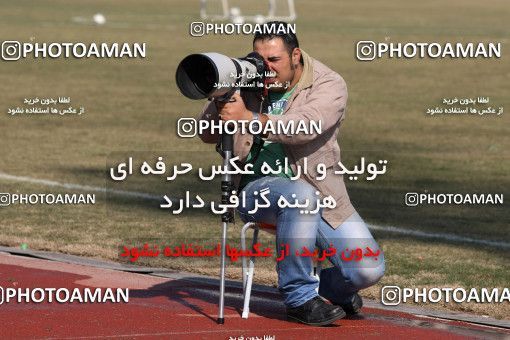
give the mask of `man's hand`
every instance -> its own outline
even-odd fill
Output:
[[[239,93],[236,92],[231,98],[232,102],[218,102],[216,103],[220,119],[224,121],[231,120],[236,120],[234,121],[243,120],[248,120],[248,121],[252,120],[253,116],[252,112],[247,109],[242,98]]]

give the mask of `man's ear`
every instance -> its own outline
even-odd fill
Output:
[[[301,52],[300,48],[296,47],[292,52],[292,64],[296,67],[300,64],[301,56]]]

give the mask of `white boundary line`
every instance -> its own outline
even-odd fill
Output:
[[[454,234],[436,233],[425,232],[417,230],[407,229],[390,226],[386,226],[368,225],[369,229],[373,230],[389,232],[403,235],[408,236],[412,236],[418,238],[423,238],[440,239],[449,241],[453,241],[476,244],[481,245],[494,247],[502,250],[505,249],[510,249],[510,243],[499,241],[495,241],[476,239],[455,235]]]
[[[24,182],[37,184],[47,186],[59,187],[68,189],[90,191],[95,192],[108,193],[120,196],[139,198],[162,201],[162,196],[145,193],[130,191],[110,189],[99,187],[67,183],[62,183],[55,181],[45,180],[28,177],[11,175],[1,172],[0,173],[0,179],[19,182]],[[503,249],[510,249],[510,243],[499,241],[495,241],[476,239],[451,234],[423,232],[423,231],[408,229],[391,226],[368,225],[371,230],[383,231],[397,234],[419,238],[441,239],[444,240],[475,244]]]
[[[109,193],[121,196],[130,197],[141,198],[153,200],[162,200],[162,196],[154,195],[150,194],[131,191],[109,189],[98,187],[83,185],[68,183],[61,183],[56,181],[37,179],[29,177],[9,175],[0,171],[0,179],[3,179],[12,181],[32,183],[41,185],[46,186],[51,186],[58,187],[75,190],[91,191],[94,192]]]

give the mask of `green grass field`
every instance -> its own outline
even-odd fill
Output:
[[[303,49],[342,75],[349,88],[348,110],[339,139],[344,164],[353,166],[363,156],[371,160],[388,159],[388,172],[374,181],[346,182],[350,197],[362,217],[369,223],[437,233],[445,233],[481,240],[510,242],[510,216],[507,202],[498,206],[431,206],[407,207],[404,203],[405,192],[456,193],[502,193],[510,198],[510,148],[508,111],[499,116],[426,116],[426,108],[440,106],[443,98],[490,97],[490,106],[510,109],[509,89],[510,69],[507,55],[510,7],[506,1],[397,1],[297,1],[297,32]],[[116,185],[109,178],[109,166],[131,155],[151,161],[162,155],[173,162],[189,161],[202,166],[219,161],[212,145],[205,145],[198,139],[180,139],[176,133],[176,121],[182,117],[194,117],[205,102],[186,99],[178,91],[173,77],[180,60],[190,53],[212,51],[240,57],[250,51],[251,36],[222,36],[190,37],[189,22],[198,21],[199,1],[67,1],[1,1],[0,39],[39,42],[146,42],[148,47],[146,59],[26,59],[14,62],[0,61],[0,173],[30,178],[164,195],[180,196],[186,188],[214,195],[218,186],[190,181],[176,186],[160,178],[135,178]],[[157,201],[98,194],[95,206],[20,206],[0,207],[0,244],[14,246],[26,243],[31,248],[118,260],[121,247],[126,244],[140,245],[146,242],[175,245],[183,241],[206,242],[219,238],[220,225],[218,217],[204,211],[190,211],[177,216],[158,208]],[[375,236],[386,253],[387,273],[379,285],[366,291],[365,296],[379,298],[379,288],[385,285],[420,286],[506,287],[510,281],[509,249],[398,236],[377,230]],[[355,58],[355,44],[361,40],[405,42],[502,42],[503,57],[499,59],[383,59],[362,63]],[[7,114],[9,108],[23,105],[24,98],[70,96],[72,106],[84,106],[86,114],[71,117],[11,116]],[[138,262],[146,265],[176,268],[214,275],[218,273],[217,262],[159,258]],[[18,193],[61,193],[78,191],[0,177],[0,192]],[[502,318],[510,316],[509,305],[447,305],[434,307],[468,311]],[[275,284],[274,262],[262,262],[256,277],[260,282]],[[104,26],[75,22],[72,17],[90,17],[99,11],[108,18]],[[238,244],[241,224],[239,220],[229,233],[231,243]],[[240,278],[240,268],[232,266],[229,276]]]

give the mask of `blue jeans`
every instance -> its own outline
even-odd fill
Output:
[[[287,307],[296,307],[317,296],[317,287],[319,287],[319,294],[337,305],[348,302],[355,293],[378,282],[385,270],[384,255],[361,218],[356,212],[335,229],[322,219],[320,211],[314,214],[303,214],[299,208],[280,208],[277,203],[281,195],[291,202],[297,200],[301,203],[307,199],[311,202],[306,210],[316,209],[317,196],[315,188],[303,180],[292,181],[285,178],[268,176],[250,182],[242,190],[246,196],[245,206],[238,206],[239,217],[245,222],[258,222],[276,225],[276,257],[288,245],[288,256],[277,262],[278,286]],[[317,247],[320,253],[336,248],[336,255],[327,257],[333,266],[322,270],[320,276],[320,282],[312,275],[313,263],[311,256],[295,256],[297,250],[300,254],[304,247],[312,251]],[[268,187],[270,192],[265,196],[270,203],[270,207],[260,208],[254,212],[248,212],[254,209],[256,200],[262,202],[259,192]],[[366,252],[367,247],[371,249],[373,254],[380,250],[380,254],[360,259],[360,253],[353,251],[358,248]]]

